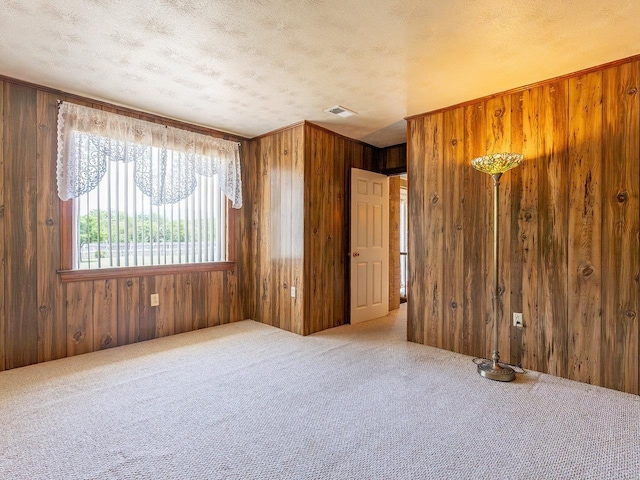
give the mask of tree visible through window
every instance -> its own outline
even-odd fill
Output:
[[[74,261],[76,269],[88,269],[125,266],[142,266],[208,262],[225,260],[226,200],[218,185],[218,176],[200,177],[194,192],[188,197],[174,204],[153,205],[150,198],[142,193],[134,184],[134,162],[107,161],[106,166],[107,170],[97,187],[74,200]],[[158,152],[154,148],[151,155],[158,161]]]

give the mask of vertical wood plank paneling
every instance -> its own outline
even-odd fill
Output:
[[[184,333],[193,330],[193,324],[192,320],[193,316],[193,298],[192,279],[190,274],[179,274],[175,276],[176,291],[174,315],[175,315],[175,334]]]
[[[290,295],[291,281],[291,265],[292,259],[290,254],[291,250],[292,224],[291,220],[292,212],[291,162],[292,154],[292,131],[289,129],[283,132],[279,146],[281,161],[280,173],[279,200],[281,206],[280,213],[280,280],[278,286],[278,316],[280,320],[280,325],[284,330],[291,331],[292,327],[291,322],[291,299]]]
[[[266,167],[263,158],[264,139],[260,139],[252,143],[256,146],[254,152],[255,158],[254,168],[256,172],[255,176],[255,185],[256,187],[254,196],[252,218],[252,243],[251,251],[253,259],[253,272],[251,273],[254,313],[253,319],[262,323],[266,323],[264,312],[263,291],[263,272],[264,266],[268,259],[262,247],[263,243],[262,238],[268,227],[263,219],[263,205],[265,201],[264,183]],[[252,197],[249,193],[247,196]]]
[[[378,171],[390,175],[402,173],[406,173],[407,169],[407,143],[401,144],[384,148],[379,151],[379,167]]]
[[[175,302],[175,275],[162,275],[155,278],[155,290],[159,297],[159,304],[155,313],[155,338],[158,338],[175,334],[175,321],[176,317]],[[222,285],[216,285],[215,287],[221,290]],[[211,272],[215,274],[220,272]]]
[[[522,333],[522,366],[527,369],[538,369],[538,352],[537,341],[539,337],[538,294],[539,261],[538,254],[538,178],[540,159],[539,147],[540,139],[540,88],[535,88],[522,92],[522,152],[524,159],[522,165],[518,167],[516,172],[520,179],[519,205],[517,211],[517,215],[514,219],[517,223],[517,235],[512,241],[517,242],[519,249],[518,272],[520,289],[519,310],[523,315],[523,330],[517,333]]]
[[[259,241],[259,254],[260,258],[259,269],[260,274],[258,288],[259,296],[256,301],[256,305],[262,306],[259,310],[262,314],[258,316],[262,322],[273,326],[273,319],[271,315],[272,292],[271,271],[271,230],[272,226],[271,217],[271,207],[270,176],[272,167],[271,163],[273,154],[272,137],[267,137],[260,140],[260,191],[259,196],[260,200],[259,209],[260,234]]]
[[[225,285],[228,292],[229,304],[229,314],[227,319],[227,323],[243,320],[243,311],[239,302],[238,289],[238,277],[235,270],[225,271]]]
[[[243,183],[243,207],[240,211],[240,223],[244,228],[244,236],[240,243],[239,266],[242,277],[241,292],[246,317],[258,321],[257,302],[257,296],[258,276],[260,260],[258,245],[259,232],[258,207],[260,201],[259,194],[259,140],[245,142],[247,154],[244,158],[242,173]]]
[[[389,310],[392,311],[400,308],[400,208],[400,190],[401,178],[398,176],[393,176],[389,178]]]
[[[114,347],[118,345],[118,336],[117,332],[118,326],[117,316],[118,312],[117,307],[117,281],[113,279],[107,280],[93,281],[93,350],[96,351]]]
[[[304,191],[304,281],[304,335],[346,323],[345,312],[349,310],[346,301],[348,297],[346,250],[349,232],[346,227],[349,215],[345,186],[352,163],[367,162],[368,155],[359,143],[350,141],[307,123],[304,130],[305,141],[304,170],[305,174]]]
[[[221,320],[221,324],[225,324],[230,323],[233,319],[231,318],[232,314],[232,310],[231,306],[235,292],[235,280],[236,280],[234,271],[224,271],[225,278],[223,290],[223,304]]]
[[[371,147],[365,144],[353,141],[353,143],[358,146],[359,154],[356,158],[362,158],[363,169],[371,171],[375,171],[380,163],[380,153],[378,149],[371,148]]]
[[[371,166],[375,160],[372,147],[347,139],[311,124],[306,123],[250,141],[247,146],[251,157],[255,156],[260,167],[257,174],[248,180],[251,210],[242,215],[241,224],[246,232],[251,221],[250,247],[251,265],[258,274],[242,284],[243,296],[248,292],[256,299],[254,316],[256,320],[303,334],[307,334],[346,323],[348,313],[348,277],[346,256],[348,245],[348,173],[352,165]],[[296,298],[291,297],[291,286],[296,286]]]
[[[61,257],[61,223],[63,219],[56,189],[57,98],[65,99],[64,93],[54,94],[37,88],[3,80],[0,84],[0,355],[0,370],[92,351],[174,333],[174,287],[164,285],[169,293],[161,293],[161,303],[167,303],[166,295],[170,298],[170,314],[157,316],[158,310],[149,306],[148,296],[154,289],[155,277],[61,284],[56,271],[66,266]],[[243,311],[238,298],[235,276],[216,272],[222,280],[216,286],[219,295],[225,295],[232,303],[225,311],[226,321],[240,319]],[[192,307],[198,327],[201,322],[205,301],[200,295]],[[208,278],[199,273],[198,280],[204,282],[203,288],[209,291]],[[74,97],[74,103],[92,104]],[[242,243],[242,234],[235,240]]]
[[[304,331],[304,307],[306,291],[304,280],[304,275],[305,225],[304,205],[305,191],[304,163],[305,147],[305,128],[298,128],[293,130],[292,141],[293,152],[292,159],[292,192],[291,203],[297,206],[292,210],[292,222],[291,229],[292,235],[291,246],[292,268],[291,285],[296,287],[296,297],[291,299],[291,310],[292,332],[303,335]]]
[[[332,273],[332,311],[329,318],[328,328],[346,324],[345,312],[346,294],[348,287],[346,283],[346,270],[350,264],[346,261],[348,252],[347,241],[349,237],[349,230],[346,222],[349,217],[347,213],[351,203],[345,199],[345,179],[350,175],[350,167],[347,162],[345,151],[348,140],[337,136],[332,135],[333,139],[332,159],[327,160],[333,168],[333,174],[330,173],[331,183],[329,192],[331,200],[331,209],[326,220],[330,226],[330,230],[327,234],[327,250],[326,254],[330,262],[329,267]]]
[[[291,289],[294,285],[293,273],[295,260],[294,251],[294,238],[299,234],[302,238],[303,232],[294,230],[294,211],[300,207],[303,200],[303,192],[296,192],[294,188],[295,162],[296,148],[295,139],[300,129],[290,129],[285,132],[283,144],[283,168],[281,200],[284,205],[283,218],[287,228],[282,228],[284,265],[283,276],[280,292],[282,299],[280,309],[284,327],[288,331],[295,331],[293,306],[295,301],[291,296]]]
[[[410,342],[425,343],[425,313],[426,303],[424,278],[422,274],[424,266],[424,260],[421,255],[424,251],[423,243],[428,234],[424,224],[428,199],[428,191],[426,185],[426,153],[427,143],[425,120],[424,116],[408,121],[409,138],[408,147],[408,183],[409,187],[408,202],[409,207],[408,264],[408,314],[407,337]]]
[[[509,358],[509,331],[511,306],[510,302],[511,296],[505,292],[510,283],[510,266],[509,262],[511,250],[510,244],[511,206],[511,171],[504,174],[500,181],[499,216],[499,270],[498,274],[499,296],[495,304],[498,310],[498,349],[504,359]],[[487,142],[487,153],[511,152],[511,96],[503,96],[491,99],[486,102]],[[491,319],[486,334],[486,345],[491,346],[493,342],[494,303],[492,298]],[[493,221],[491,221],[490,235],[493,240]],[[494,261],[492,250],[489,261],[492,266]],[[490,278],[491,286],[495,280],[491,272]]]
[[[334,188],[336,180],[332,177],[335,173],[334,164],[341,165],[343,159],[331,158],[335,152],[336,137],[323,132],[320,137],[325,149],[321,169],[324,182],[322,194],[315,197],[323,206],[322,215],[320,219],[321,225],[321,248],[319,253],[322,259],[321,264],[321,294],[326,303],[325,310],[321,316],[321,320],[316,328],[324,330],[333,327],[337,314],[341,316],[341,312],[336,312],[335,297],[336,292],[335,275],[335,260],[333,249],[333,241],[334,225],[332,221],[332,216],[335,207]]]
[[[211,327],[220,325],[223,314],[223,290],[224,272],[208,272],[208,280],[207,284],[208,288],[206,295],[207,307],[207,326]]]
[[[283,206],[281,200],[281,180],[284,156],[282,150],[282,138],[287,132],[280,132],[282,133],[269,138],[270,149],[269,150],[269,157],[272,162],[269,175],[269,190],[271,214],[274,217],[273,228],[270,229],[269,244],[271,252],[270,259],[270,268],[271,282],[270,289],[272,293],[269,312],[270,324],[276,327],[280,327],[283,322],[280,307],[282,299],[283,282],[282,269],[283,258],[282,249],[282,227],[283,221],[287,221],[283,217]]]
[[[239,298],[244,310],[244,318],[256,318],[255,309],[255,283],[252,278],[256,271],[255,263],[258,259],[256,253],[255,243],[256,239],[256,231],[254,219],[256,208],[257,181],[255,155],[257,147],[257,141],[244,141],[241,145],[243,195],[243,207],[236,216],[236,222],[238,234],[236,238],[236,262],[240,282],[239,289],[240,293]],[[208,320],[209,326],[213,326],[211,316]],[[219,278],[210,276],[210,281],[214,278]]]
[[[5,242],[5,291],[11,293],[5,296],[6,337],[5,342],[6,368],[14,368],[38,362],[37,246],[36,236],[37,216],[37,113],[36,90],[25,86],[7,83],[4,88],[4,156],[4,216],[5,239],[11,239]]]
[[[277,155],[279,159],[278,185],[277,190],[280,219],[278,223],[279,243],[278,247],[277,264],[279,270],[277,275],[278,281],[275,293],[277,298],[277,306],[274,310],[279,322],[280,327],[291,332],[290,306],[291,302],[290,295],[290,274],[289,270],[291,245],[291,190],[290,177],[291,137],[291,128],[282,132],[277,144]]]
[[[139,295],[139,306],[138,310],[139,314],[138,323],[138,341],[145,341],[155,338],[156,328],[156,314],[159,307],[152,307],[150,301],[151,294],[157,293],[155,285],[155,277],[141,277],[139,280],[139,286],[140,290]]]
[[[66,301],[67,319],[67,355],[70,356],[87,353],[94,351],[94,347],[93,288],[93,282],[75,282],[67,285],[67,297]]]
[[[524,165],[511,171],[510,177],[511,185],[511,222],[509,227],[511,238],[511,250],[509,259],[510,267],[510,300],[512,312],[522,312],[523,298],[522,286],[523,274],[523,268],[520,241],[521,243],[519,228],[520,218],[519,218],[522,196],[522,172],[528,161],[535,163],[535,159],[524,157]],[[524,144],[523,107],[524,98],[522,93],[511,94],[511,148],[514,153],[524,153]],[[514,327],[509,319],[510,338],[509,363],[516,365],[522,363],[522,354],[523,328]]]
[[[5,228],[4,175],[4,105],[5,83],[0,80],[0,372],[5,369],[5,334],[6,326],[5,303],[5,264],[6,260],[5,251]]]
[[[288,203],[288,212],[286,217],[288,222],[288,229],[285,233],[286,239],[286,273],[287,287],[282,290],[286,300],[283,304],[285,311],[287,331],[302,333],[296,323],[295,310],[297,297],[300,293],[297,289],[295,275],[297,259],[293,252],[303,251],[303,225],[296,225],[297,212],[302,212],[301,203],[304,197],[304,190],[296,190],[296,166],[299,144],[298,138],[302,129],[292,129],[287,132],[286,144],[288,152],[286,164],[286,182],[283,188],[285,192],[284,200]],[[296,298],[291,297],[291,288],[296,288]],[[296,238],[300,238],[301,242],[296,242]]]
[[[306,290],[305,313],[305,325],[304,334],[309,334],[322,328],[322,312],[315,308],[321,300],[323,292],[322,273],[322,266],[317,263],[321,260],[320,254],[322,246],[323,226],[321,221],[323,209],[322,202],[316,201],[315,192],[322,192],[323,186],[322,157],[323,153],[322,149],[323,145],[319,130],[305,126],[305,134],[307,138],[305,158],[305,200],[304,204],[305,216],[305,245],[304,270]]]
[[[247,278],[240,278],[241,297],[251,296],[254,306],[248,306],[254,320],[303,334],[303,293],[302,264],[304,256],[304,165],[303,124],[247,142],[246,148],[249,152],[249,161],[256,164],[244,187],[248,202],[240,213],[242,225],[247,237],[241,250],[248,250],[251,259],[249,268],[244,261],[240,265],[240,270],[250,268],[253,273]],[[226,313],[227,317],[242,319],[242,313],[239,308],[239,300],[234,288],[235,275],[224,276],[230,284],[225,286],[225,295],[233,295],[235,308]],[[296,298],[291,297],[291,286],[296,286]]]
[[[264,316],[262,311],[261,290],[262,286],[261,281],[262,265],[264,261],[261,248],[261,239],[263,227],[261,217],[263,199],[262,197],[263,193],[262,184],[263,174],[262,155],[261,151],[262,145],[262,139],[251,142],[252,148],[252,155],[255,184],[255,190],[251,193],[247,191],[247,197],[253,198],[252,209],[251,227],[252,229],[250,250],[251,254],[253,267],[250,275],[253,310],[253,316],[250,318],[264,323]]]
[[[193,330],[204,328],[208,327],[206,296],[207,298],[207,287],[208,277],[207,273],[195,273],[191,275],[192,279],[193,295],[192,297],[193,301],[192,320]]]
[[[640,175],[639,114],[640,62],[631,63],[608,69],[603,72],[603,128],[602,189],[603,195],[602,216],[602,372],[601,385],[631,393],[638,394],[638,316],[640,305],[638,285],[634,279],[640,270],[639,217],[638,179]]]
[[[425,134],[427,142],[425,176],[426,197],[425,214],[422,221],[427,235],[425,239],[428,248],[422,250],[425,281],[425,307],[422,314],[426,316],[424,339],[426,344],[441,348],[444,342],[443,337],[444,328],[443,307],[444,261],[444,216],[443,157],[443,130],[442,126],[443,118],[442,113],[427,118],[425,122]],[[420,255],[419,251],[415,250],[414,255]]]
[[[462,108],[445,111],[443,117],[443,151],[444,201],[444,288],[443,292],[444,328],[444,348],[458,352],[462,351],[463,339],[464,255],[464,216],[463,212],[464,196],[464,112]]]
[[[234,283],[233,284],[234,277],[233,273],[229,271],[226,271],[222,273],[224,275],[223,279],[222,302],[220,309],[220,324],[226,324],[231,322],[231,308],[230,303],[232,299],[233,295]],[[230,281],[230,277],[232,277]]]
[[[326,188],[328,171],[324,162],[326,145],[323,141],[323,132],[310,128],[315,148],[312,160],[313,172],[317,179],[310,196],[312,204],[308,205],[313,227],[314,239],[314,247],[308,252],[311,265],[313,265],[312,296],[310,297],[309,310],[311,314],[308,334],[325,328],[323,322],[325,318],[322,309],[316,308],[322,302],[326,302],[325,292],[326,288],[324,277],[327,272],[323,260],[323,251],[326,228],[324,220],[326,204],[319,199]]]
[[[571,379],[596,384],[600,384],[600,340],[602,321],[601,283],[602,179],[602,71],[569,79],[570,187],[568,274],[569,294],[568,298],[569,334],[568,351],[569,356],[568,375]]]
[[[567,348],[567,331],[568,327],[567,306],[567,252],[568,198],[569,173],[567,167],[569,163],[568,144],[568,81],[564,80],[556,83],[547,84],[538,89],[540,93],[538,180],[538,246],[539,250],[538,307],[537,369],[566,378],[568,365]]]
[[[509,190],[501,187],[502,209],[501,227],[502,263],[500,285],[506,287],[502,321],[511,325],[510,312],[523,312],[524,329],[512,327],[508,344],[503,330],[500,335],[501,356],[524,367],[633,393],[640,389],[639,325],[640,295],[640,130],[640,63],[637,59],[612,67],[545,83],[523,91],[486,100],[486,114],[482,102],[412,118],[408,121],[410,232],[412,286],[408,319],[408,339],[425,343],[429,339],[419,339],[416,330],[429,332],[438,328],[439,319],[418,314],[425,309],[423,274],[428,268],[424,256],[412,252],[432,245],[431,238],[439,229],[424,228],[425,211],[418,206],[428,204],[428,171],[420,160],[433,145],[426,136],[429,122],[439,115],[444,115],[445,259],[444,348],[479,356],[488,355],[487,334],[490,330],[491,296],[488,288],[491,284],[491,178],[473,170],[467,162],[487,151],[507,150],[524,153],[524,163],[502,178],[510,184]],[[456,237],[452,228],[457,222],[454,199],[462,200],[462,273],[456,273]],[[463,308],[462,333],[458,342],[450,301],[455,298],[456,282],[463,282],[462,302],[455,302]],[[448,143],[455,137],[457,109],[464,112],[462,151]],[[462,164],[461,193],[456,186],[457,158]],[[495,117],[495,111],[511,111],[511,118]]]
[[[138,278],[117,279],[117,293],[118,297],[117,306],[117,321],[118,345],[123,345],[137,342],[139,337],[139,320],[140,288]]]
[[[598,122],[597,101],[591,101],[589,89],[584,87],[584,79],[593,75],[573,78],[565,99],[560,91],[552,92],[549,86],[536,87],[526,95],[539,97],[523,101],[522,122],[522,136],[523,152],[532,151],[531,142],[539,142],[533,157],[525,153],[526,165],[530,158],[535,158],[534,167],[525,166],[511,173],[512,231],[518,231],[518,237],[511,237],[512,252],[516,252],[517,246],[522,246],[523,252],[518,266],[512,265],[510,283],[513,290],[517,289],[518,277],[521,281],[520,293],[514,291],[511,296],[512,308],[515,309],[520,297],[525,323],[525,367],[546,369],[561,375],[564,367],[568,376],[584,381],[609,385],[632,392],[638,389],[637,319],[637,306],[633,308],[633,303],[638,301],[638,267],[633,267],[638,249],[638,231],[633,237],[633,222],[639,223],[637,192],[633,191],[640,181],[640,173],[635,173],[639,155],[633,153],[633,147],[638,148],[638,140],[632,137],[637,134],[637,127],[633,126],[633,107],[629,106],[629,98],[622,100],[621,92],[615,91],[613,85],[626,83],[622,80],[629,77],[624,68],[638,68],[623,66],[613,68],[605,74],[606,102],[600,120],[604,114],[604,124]],[[27,307],[26,302],[5,296],[6,302],[2,311],[6,328],[11,329],[14,322],[11,332],[20,336],[14,319],[31,321],[36,328],[23,338],[27,339],[26,355],[34,354],[35,359],[45,359],[55,349],[45,344],[56,335],[45,331],[47,327],[57,328],[43,318],[48,312],[37,312],[38,307],[45,304],[40,300],[48,296],[41,274],[48,268],[39,264],[42,258],[52,259],[53,249],[42,246],[41,219],[47,220],[47,216],[40,211],[46,200],[38,195],[45,189],[54,190],[50,185],[42,185],[47,166],[35,161],[35,154],[26,167],[33,175],[18,179],[16,171],[25,167],[9,162],[19,151],[37,153],[41,159],[47,149],[43,143],[47,132],[38,130],[42,115],[51,115],[38,100],[45,95],[36,94],[36,89],[5,84],[2,97],[2,148],[4,181],[0,184],[0,199],[4,198],[4,227],[29,231],[27,240],[34,247],[20,253],[24,257],[14,256],[10,251],[12,246],[6,243],[4,250],[6,283],[2,292],[25,290],[31,292],[32,300]],[[464,128],[463,169],[464,222],[473,216],[480,217],[476,226],[489,227],[485,232],[476,229],[477,237],[483,242],[490,238],[490,218],[484,212],[488,211],[482,201],[490,202],[490,185],[487,177],[487,185],[469,185],[469,180],[483,182],[487,176],[469,169],[467,160],[486,152],[480,151],[471,155],[467,153],[477,148],[476,142],[486,142],[487,125],[472,124],[465,117]],[[479,310],[468,305],[466,300],[473,297],[470,287],[472,280],[476,288],[489,285],[490,257],[485,254],[485,262],[477,265],[475,255],[483,255],[466,248],[473,245],[468,236],[475,228],[463,222],[464,299],[464,314],[462,350],[467,343],[471,354],[475,340],[468,336],[474,321],[483,338],[482,342],[486,344],[487,325],[482,324],[486,318],[472,317],[479,312],[481,317],[490,311],[490,303]],[[83,310],[86,306],[79,304],[77,290],[85,287],[89,300],[98,304],[100,300],[99,290],[89,288],[80,283],[73,287],[61,297],[70,301],[72,312],[66,311],[67,332],[79,333],[79,344],[73,344],[73,334],[66,336],[65,348],[70,346],[70,355],[95,348],[98,330],[107,329],[95,319],[99,307],[92,305],[91,314]],[[372,149],[354,142],[332,139],[333,145],[327,152],[333,151],[334,155],[349,158],[344,165],[345,171],[351,164],[367,168],[364,164],[376,161]],[[268,206],[271,193],[269,185],[258,185],[262,179],[258,175],[255,181],[256,189],[269,197],[259,196],[255,203],[258,211],[266,213],[265,219],[260,218],[260,228],[265,228],[266,237],[254,235],[258,228],[251,221],[244,224],[245,231],[249,231],[256,241],[266,238],[269,243],[271,229],[274,219]],[[224,300],[230,299],[232,304],[224,308],[222,323],[240,315],[237,300],[236,283],[238,278],[233,274],[224,271],[221,289]],[[254,294],[249,303],[260,303],[263,283],[256,280],[267,278],[268,289],[272,278],[264,276],[264,272],[270,273],[271,251],[264,257],[266,262],[262,269],[252,267],[260,263],[260,258],[252,253],[257,250],[251,250],[249,272],[254,271],[256,276],[251,281]],[[141,336],[135,324],[140,321],[140,304],[144,285],[138,285],[134,310],[136,321],[122,320],[119,315],[117,327],[126,325],[128,330],[133,325],[134,335],[125,335],[125,339],[136,341]],[[339,244],[330,242],[328,238],[336,228],[337,223],[332,218],[323,234],[324,243],[323,252],[335,256],[340,256]],[[599,368],[599,359],[610,355],[613,350],[617,356],[615,361],[622,367],[616,372],[606,366],[596,376],[589,370],[586,374],[582,368]],[[32,207],[28,213],[20,208],[31,219],[22,224],[8,221],[10,216],[15,215],[15,202],[25,205],[31,201]],[[302,278],[304,271],[300,268],[300,279],[297,285],[298,298],[289,300],[291,309],[304,305],[302,294],[308,285]],[[327,202],[330,211],[335,215],[335,207],[340,204],[338,188],[334,186]],[[518,122],[512,117],[511,139],[513,152],[517,148],[519,126],[514,126]],[[129,294],[120,295],[121,282],[117,281],[117,314],[129,312],[118,304],[121,298],[128,298]],[[298,192],[299,197],[305,196],[304,167],[302,162],[297,172],[301,179],[302,190]],[[281,153],[289,141],[285,134],[280,141],[280,146],[270,152],[271,156]],[[6,336],[4,344],[14,350],[5,353],[13,355],[21,346]],[[566,134],[562,134],[562,115],[569,119],[566,109],[572,111]],[[35,315],[25,316],[13,308],[17,306],[31,309]],[[30,266],[26,271],[15,267],[29,255],[33,256],[25,262]],[[303,262],[306,254],[304,247],[295,253],[298,262]],[[563,148],[561,144],[563,136],[570,139],[568,148],[564,147],[566,158],[562,159]],[[567,296],[566,305],[562,306],[562,284],[567,285]],[[409,310],[409,338],[416,324]],[[447,170],[444,176],[444,186],[448,188],[452,173]],[[563,281],[562,256],[566,255],[567,274]],[[340,283],[339,272],[333,271],[331,275],[335,286]],[[625,284],[626,267],[632,274],[631,286]],[[562,339],[563,313],[567,323],[566,339]],[[288,276],[285,259],[279,283]],[[331,304],[333,309],[337,308],[337,293],[333,290]],[[273,163],[270,157],[266,163],[267,179]],[[11,233],[6,231],[1,240],[12,238],[12,244],[16,244]],[[17,366],[7,354],[5,360],[6,366]],[[334,160],[330,153],[322,153],[321,157],[330,162]],[[9,193],[19,191],[23,198],[9,198]],[[625,307],[626,320],[619,320],[619,312]],[[156,332],[165,329],[157,323],[160,316],[156,315]],[[603,352],[595,358],[590,354],[594,349]],[[598,147],[605,152],[603,159],[598,158]],[[452,247],[445,235],[445,251]],[[30,289],[24,287],[29,285],[29,278],[36,279]],[[570,188],[563,187],[562,178],[567,179]],[[296,129],[303,138],[305,129],[301,127]],[[15,123],[24,125],[26,129],[15,129]],[[93,328],[88,337],[91,341],[86,344],[87,330]],[[414,238],[416,245],[425,243],[419,238]],[[300,326],[304,325],[304,315],[300,313]],[[483,346],[479,354],[484,356],[488,353]],[[445,228],[449,224],[448,213],[446,209]],[[601,304],[602,312],[600,317],[598,305],[594,305],[594,296],[596,304]],[[57,219],[53,217],[54,225],[49,226],[55,231]],[[625,298],[631,299],[630,307],[626,307]],[[584,318],[579,315],[588,311],[592,313]],[[305,239],[302,227],[298,238]],[[421,330],[433,328],[422,324]],[[566,254],[562,252],[562,244],[566,245]],[[331,172],[339,167],[332,163]],[[599,261],[600,250],[605,257]],[[13,288],[8,284],[12,278],[14,282]],[[269,290],[269,302],[274,293]],[[282,295],[281,306],[287,300]],[[563,341],[568,344],[563,353]],[[563,100],[570,108],[562,107]],[[414,125],[418,119],[412,119],[410,123]],[[91,319],[88,329],[84,324]],[[412,200],[415,194],[411,185]],[[596,277],[602,276],[602,280],[595,281]],[[173,315],[178,311],[174,304]],[[443,316],[447,312],[443,304]],[[295,323],[292,316],[291,329]],[[627,116],[632,120],[621,120]],[[477,193],[469,197],[470,191]],[[282,218],[286,218],[286,213],[282,212]],[[562,202],[566,205],[563,213]],[[512,113],[517,107],[512,105]],[[289,282],[297,282],[292,277]],[[116,333],[122,335],[118,327]],[[445,329],[442,337],[447,337]],[[414,265],[417,272],[420,266]],[[13,101],[21,97],[18,103]],[[531,106],[525,106],[531,100]],[[304,152],[300,157],[304,161]],[[602,236],[601,242],[596,236]],[[25,355],[22,349],[19,355]],[[291,244],[296,243],[292,237]],[[552,281],[547,281],[553,275]],[[9,208],[12,201],[14,206]]]
[[[37,252],[48,253],[38,258],[37,265],[38,344],[38,361],[46,361],[66,357],[66,315],[64,311],[64,287],[58,277],[57,272],[61,265],[60,250],[60,202],[57,194],[56,183],[51,180],[56,178],[57,134],[57,101],[54,95],[37,91],[37,193]]]
[[[464,156],[466,164],[465,173],[464,212],[465,237],[464,241],[465,261],[464,278],[464,304],[463,353],[486,358],[490,353],[486,347],[485,337],[491,317],[491,286],[489,274],[491,264],[488,257],[491,244],[491,184],[489,176],[472,168],[469,163],[472,159],[486,154],[486,127],[485,104],[481,102],[464,108]]]

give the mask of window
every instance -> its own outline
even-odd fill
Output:
[[[63,228],[69,230],[62,235],[72,252],[67,262],[73,270],[215,262],[227,260],[226,240],[229,197],[234,208],[241,206],[241,191],[238,147],[236,143],[71,104],[62,103],[59,114],[58,163],[58,189],[61,200],[72,199],[72,207],[67,213]]]
[[[73,225],[73,269],[91,269],[107,267],[164,265],[190,263],[197,263],[226,260],[226,200],[219,187],[217,175],[200,178],[192,194],[188,197],[174,203],[154,205],[151,198],[140,191],[132,180],[135,174],[133,162],[107,161],[105,175],[95,188],[74,200]],[[85,149],[96,143],[95,137],[77,136],[77,142],[85,143]],[[160,160],[158,148],[152,148],[152,165],[158,165]]]

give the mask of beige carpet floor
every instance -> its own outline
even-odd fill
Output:
[[[508,385],[479,378],[471,358],[404,341],[406,324],[401,314],[363,324],[341,327],[305,338],[250,321],[242,322],[0,373],[0,479],[543,479],[640,479],[640,397],[529,372]]]

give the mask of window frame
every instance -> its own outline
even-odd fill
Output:
[[[161,265],[114,267],[95,269],[72,269],[73,261],[73,251],[74,203],[76,199],[66,201],[60,200],[60,229],[61,267],[58,271],[62,283],[73,282],[162,275],[217,271],[231,271],[236,268],[235,243],[236,239],[235,222],[236,209],[232,208],[230,199],[226,199],[227,221],[225,226],[226,244],[226,256],[227,260],[223,261]]]

